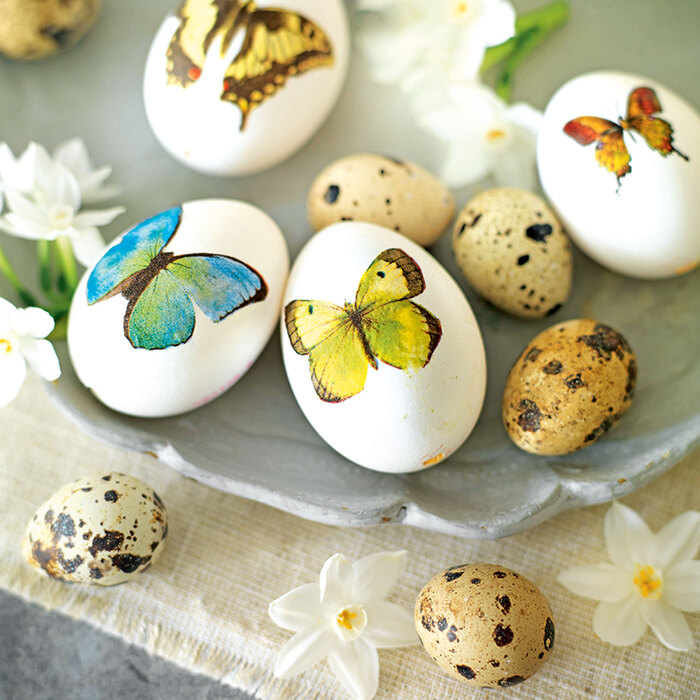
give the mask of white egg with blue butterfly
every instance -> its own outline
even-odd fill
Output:
[[[406,237],[371,223],[343,222],[329,226],[310,239],[294,263],[284,296],[281,323],[282,354],[287,376],[297,402],[314,429],[334,450],[361,466],[384,472],[412,472],[436,465],[450,455],[466,440],[478,419],[484,399],[486,379],[485,351],[477,321],[461,289],[436,259]]]
[[[209,402],[231,387],[251,366],[266,345],[276,325],[289,267],[289,258],[285,240],[277,224],[261,210],[244,202],[228,200],[198,200],[169,208],[137,224],[115,240],[95,265],[84,274],[72,301],[68,326],[68,348],[77,376],[105,405],[119,412],[140,417],[162,417],[186,412]]]
[[[343,0],[226,0],[186,0],[161,25],[152,44],[144,73],[144,97],[147,116],[156,137],[171,155],[193,169],[215,175],[240,175],[261,171],[279,163],[298,151],[315,133],[332,110],[340,94],[347,71],[349,52],[349,28]]]
[[[538,137],[537,162],[542,187],[573,241],[588,255],[602,265],[621,274],[644,279],[666,278],[686,273],[700,264],[700,203],[697,198],[700,185],[700,114],[680,96],[659,82],[643,76],[613,71],[599,71],[579,76],[569,81],[556,92],[546,108]]]

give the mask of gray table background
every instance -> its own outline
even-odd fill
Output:
[[[99,22],[78,47],[64,55],[40,64],[18,64],[0,58],[0,85],[11,85],[10,92],[0,90],[0,140],[6,140],[17,152],[32,138],[51,146],[74,133],[56,133],[52,109],[32,109],[42,99],[22,82],[41,70],[45,80],[45,98],[48,104],[60,99],[92,113],[91,127],[80,134],[88,143],[97,163],[111,162],[116,165],[116,181],[125,185],[132,163],[121,163],[114,152],[114,143],[127,136],[119,96],[139,89],[148,43],[166,12],[176,0],[106,0]],[[250,697],[205,677],[193,675],[134,647],[96,631],[84,623],[73,621],[0,592],[0,700],[39,700],[43,698],[155,698],[232,698],[240,700]],[[646,74],[675,89],[697,106],[700,102],[700,84],[695,74],[697,66],[697,32],[700,27],[700,1],[680,0],[662,4],[655,0],[571,0],[572,16],[568,26],[551,39],[519,70],[514,97],[543,108],[552,91],[551,86],[560,84],[573,74],[605,67]],[[121,69],[119,82],[100,82],[100,76],[89,76],[89,54],[102,48],[114,51],[115,61],[128,56]],[[189,200],[206,194],[235,196],[240,189],[236,182],[201,177],[199,192],[190,192]],[[169,199],[177,199],[184,184],[183,167],[173,163],[172,171],[161,187],[174,193]],[[149,131],[134,136],[143,142],[144,153],[153,152],[156,143]],[[514,0],[515,7],[522,11],[546,4],[544,0]],[[572,52],[569,48],[572,36],[585,36],[587,50]],[[115,37],[130,47],[139,46],[138,52],[115,49]],[[123,221],[104,230],[108,240],[119,232]],[[145,212],[154,208],[146,190],[141,197]],[[152,175],[145,161],[139,179],[145,181]],[[71,89],[66,89],[65,74],[75,76]],[[0,294],[7,295],[7,289],[0,280]],[[307,148],[323,140],[323,132]]]

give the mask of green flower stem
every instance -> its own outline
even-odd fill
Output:
[[[76,263],[71,244],[70,238],[65,236],[59,236],[54,243],[61,275],[59,277],[59,287],[61,277],[63,277],[65,284],[65,290],[68,295],[72,294],[78,285],[78,276]]]
[[[506,101],[510,101],[514,74],[518,67],[540,43],[556,29],[567,21],[570,13],[568,3],[563,0],[555,0],[549,4],[518,17],[515,23],[516,35],[502,44],[487,49],[481,68],[483,74],[500,63],[504,64],[503,70],[497,81],[496,90],[497,94]]]
[[[39,280],[43,292],[48,295],[52,294],[51,254],[51,242],[45,239],[40,239],[37,243],[37,253],[39,265]]]
[[[19,278],[11,265],[2,248],[0,248],[0,271],[14,288],[19,297],[26,306],[38,306],[35,298],[22,284]]]

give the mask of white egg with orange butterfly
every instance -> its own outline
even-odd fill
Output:
[[[79,379],[102,403],[119,412],[142,417],[160,417],[186,412],[209,402],[231,387],[252,365],[268,341],[276,325],[289,266],[288,254],[284,237],[272,219],[251,204],[228,200],[199,200],[172,207],[147,218],[118,237],[82,279],[73,297],[68,324],[68,345],[72,364]]]
[[[406,237],[379,226],[362,222],[343,222],[329,226],[310,239],[295,261],[284,296],[281,323],[282,354],[287,376],[299,406],[317,433],[335,450],[356,464],[382,472],[412,472],[438,464],[460,447],[475,426],[484,398],[486,375],[485,352],[478,324],[460,288],[436,259]]]
[[[349,48],[348,22],[343,0],[185,0],[176,12],[166,18],[156,34],[147,59],[144,80],[144,95],[147,117],[156,136],[167,151],[193,169],[215,175],[243,175],[267,169],[291,156],[313,136],[337,102],[347,71]]]
[[[600,71],[576,77],[560,88],[551,99],[545,111],[538,140],[537,161],[542,187],[574,242],[589,256],[611,270],[633,277],[650,279],[671,277],[689,272],[700,264],[700,205],[697,194],[700,184],[700,113],[682,98],[659,82],[643,76],[611,71]]]

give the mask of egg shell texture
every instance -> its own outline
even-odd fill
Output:
[[[129,475],[113,472],[94,474],[68,484],[52,495],[36,512],[28,524],[22,544],[23,552],[29,563],[50,577],[67,582],[94,584],[108,586],[122,583],[150,567],[161,554],[168,531],[166,508],[155,491],[141,480]]]
[[[173,415],[194,409],[217,397],[235,383],[251,366],[266,344],[276,325],[289,264],[286,243],[277,225],[262,211],[246,203],[226,200],[200,200],[183,204],[181,223],[163,249],[177,255],[196,254],[216,254],[230,256],[253,268],[267,286],[267,297],[236,309],[216,322],[202,311],[195,295],[171,308],[172,293],[157,296],[150,304],[151,319],[155,327],[166,328],[173,324],[190,301],[194,309],[195,323],[191,337],[180,344],[158,349],[134,348],[126,335],[125,324],[129,303],[121,293],[88,305],[87,286],[91,270],[86,272],[74,296],[69,319],[68,340],[71,359],[80,381],[108,406],[123,413],[146,417]],[[167,275],[167,268],[149,285],[156,288]],[[196,278],[207,286],[205,274]],[[120,245],[120,237],[111,246]]]
[[[533,675],[552,653],[555,639],[555,629],[552,612],[546,599],[539,589],[525,577],[504,567],[488,564],[465,564],[447,569],[431,579],[420,592],[415,605],[415,622],[417,631],[424,648],[437,664],[452,676],[473,686],[488,687],[506,687],[518,684]]]
[[[568,299],[572,282],[572,257],[570,245],[558,219],[542,199],[533,193],[509,188],[498,188],[484,191],[472,199],[459,214],[454,228],[453,247],[456,258],[468,282],[479,294],[504,311],[525,318],[539,318],[556,312]]]
[[[72,46],[85,34],[95,21],[101,6],[100,0],[73,0],[69,2],[65,0],[3,0],[0,4],[0,53],[14,59],[32,60],[48,57]]]
[[[187,10],[194,17],[183,37],[181,49],[199,60],[205,41],[211,41],[202,66],[193,66],[188,75],[197,79],[184,86],[168,81],[167,56],[170,43],[180,24],[180,19],[174,15],[167,16],[155,36],[148,56],[144,77],[144,99],[148,120],[157,138],[170,154],[190,168],[213,175],[240,175],[254,173],[278,164],[300,149],[317,131],[336,103],[346,76],[349,54],[349,33],[345,6],[341,0],[259,0],[254,9],[276,12],[269,18],[251,18],[247,11],[236,16],[230,47],[220,54],[228,20],[224,21],[221,30],[208,40],[197,34],[196,27],[211,27],[212,2],[189,3]],[[244,46],[244,36],[253,41],[254,50],[246,64],[242,62],[240,79],[254,92],[264,100],[244,116],[237,103],[221,97],[225,90],[225,73]],[[306,68],[295,61],[304,55],[304,41],[296,24],[296,13],[314,23],[313,32],[322,32],[332,47],[332,64],[317,63],[310,59]],[[230,11],[231,3],[219,3],[225,11]]]
[[[337,160],[322,171],[313,182],[307,200],[307,212],[314,232],[340,221],[362,221],[377,224],[400,233],[422,246],[430,246],[440,237],[454,215],[454,199],[447,187],[428,171],[414,163],[376,154],[360,153]]]
[[[384,472],[409,472],[436,465],[459,447],[474,427],[483,402],[486,381],[484,348],[477,322],[461,290],[440,264],[426,251],[399,234],[369,223],[345,222],[328,227],[311,238],[295,262],[284,297],[281,338],[285,370],[297,402],[314,429],[335,450],[357,464]],[[420,268],[409,273],[414,281],[421,275],[425,282],[424,290],[409,299],[392,291],[400,276],[398,268],[366,274],[381,253],[399,250]],[[366,309],[349,318],[346,305],[356,303],[361,280],[367,284],[382,314],[401,310],[409,316],[414,304],[431,314],[441,328],[436,345],[435,323],[421,320],[422,311],[411,316],[417,324],[410,328],[370,313],[360,319]],[[321,399],[312,382],[312,371],[325,383],[332,379],[344,392],[360,367],[367,367],[360,387],[349,397],[335,401]],[[426,364],[402,370],[392,356],[414,342],[427,344],[430,327],[433,333],[429,358]],[[309,309],[309,323],[301,337],[316,348],[309,354],[298,353],[292,343],[299,340],[285,316],[292,308]],[[335,320],[316,326],[319,311],[326,308],[343,323],[342,330],[326,331],[335,328]],[[351,367],[345,362],[353,337],[357,337],[358,364]],[[363,338],[376,331],[375,339],[363,346]],[[376,369],[362,352],[373,355]],[[357,323],[363,335],[353,329]]]
[[[700,184],[700,114],[683,99],[660,83],[644,76],[610,71],[601,71],[578,76],[557,90],[546,108],[538,137],[537,162],[542,188],[575,244],[600,264],[622,274],[640,278],[664,278],[688,272],[700,262],[700,205],[697,194]],[[604,154],[603,141],[594,140],[583,146],[563,131],[566,124],[581,117],[596,117],[610,121],[608,127],[619,133],[619,120],[628,118],[628,97],[638,87],[649,87],[655,91],[661,110],[647,117],[651,125],[660,118],[672,126],[672,146],[689,159],[685,160],[676,152],[660,153],[649,146],[640,132],[631,128],[625,130],[621,137],[624,149],[629,153],[631,170],[617,181],[616,175],[600,165],[596,158]]]
[[[591,445],[610,429],[631,406],[637,375],[636,357],[626,340],[615,329],[591,319],[577,319],[558,324],[547,329],[534,338],[515,363],[507,379],[503,400],[503,420],[510,437],[517,446],[530,453],[546,455],[566,454]]]

